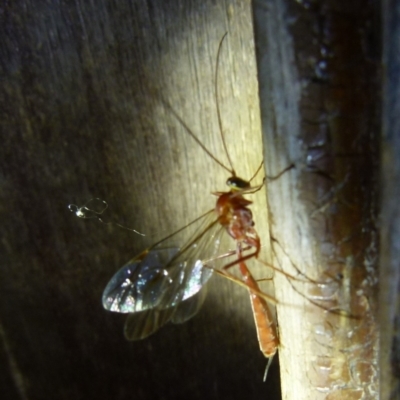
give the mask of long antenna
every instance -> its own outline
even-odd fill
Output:
[[[174,109],[165,99],[161,98],[162,102],[163,102],[165,107],[167,107],[174,116],[186,130],[188,133],[199,145],[211,158],[223,168],[230,173],[234,175],[235,175],[234,170],[229,169],[229,168],[216,158],[211,152],[200,140],[189,127],[180,116]]]
[[[218,78],[219,62],[221,50],[223,42],[226,37],[228,33],[227,31],[223,36],[219,44],[217,55],[215,73],[215,77],[214,81],[215,85],[215,98],[217,111],[218,121],[221,136],[223,144],[224,149],[227,156],[228,161],[231,168],[231,173],[236,177],[236,173],[234,169],[233,164],[228,151],[223,131],[222,122],[219,104],[218,80]]]

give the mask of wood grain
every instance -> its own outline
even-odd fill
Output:
[[[379,143],[379,42],[379,26],[373,5],[359,2],[258,1],[254,12],[263,127],[266,169],[271,176],[293,163],[295,168],[269,185],[267,195],[271,214],[274,262],[301,279],[313,279],[315,283],[290,281],[277,274],[274,279],[276,296],[279,300],[277,312],[281,345],[280,352],[282,395],[283,399],[377,399],[379,390],[377,299],[379,241],[377,232]],[[336,315],[334,311],[347,311]]]
[[[262,257],[296,276],[299,269],[320,283],[288,281],[282,274],[275,274],[280,340],[281,373],[284,399],[375,399],[378,385],[376,309],[378,236],[377,232],[379,144],[379,56],[377,11],[371,2],[254,1],[235,0],[215,1],[96,1],[53,2],[21,0],[0,5],[1,119],[2,145],[0,149],[1,238],[0,299],[0,384],[3,399],[110,399],[204,399],[280,398],[276,368],[271,368],[266,385],[261,382],[266,359],[259,353],[247,291],[215,276],[208,297],[199,315],[184,325],[169,325],[145,341],[128,343],[122,333],[125,317],[105,312],[100,303],[102,290],[114,272],[138,252],[212,208],[216,202],[212,192],[224,190],[228,174],[200,149],[161,100],[166,100],[207,147],[226,164],[217,120],[214,87],[217,48],[223,35],[229,32],[222,48],[218,80],[223,130],[237,175],[250,179],[264,155],[267,175],[276,175],[292,163],[295,167],[261,191],[252,197],[255,222],[263,245]],[[66,207],[70,204],[81,206],[95,196],[105,200],[110,207],[102,217],[105,222],[115,221],[144,233],[143,237],[109,224],[76,218]],[[313,299],[329,307],[343,308],[362,318],[339,317],[311,304]],[[249,267],[259,277],[271,277],[271,270],[254,261]],[[258,86],[260,90],[264,146],[263,150],[259,109]],[[255,47],[252,18],[255,22]]]
[[[399,5],[391,1],[386,1],[382,3],[383,19],[383,64],[385,68],[383,76],[383,116],[381,158],[382,162],[381,171],[381,215],[380,232],[381,236],[380,283],[380,290],[379,295],[380,305],[379,320],[381,329],[380,344],[380,360],[381,364],[380,377],[381,381],[380,398],[384,400],[400,398],[400,332],[399,328],[400,314],[400,291],[399,232],[400,223],[399,216],[399,186],[400,168],[398,155],[400,150],[399,133],[399,68],[400,64],[399,51],[400,45],[398,32],[400,27],[399,12]]]
[[[105,312],[100,303],[103,288],[113,273],[135,254],[214,206],[215,198],[211,192],[225,189],[227,174],[204,153],[162,104],[160,94],[170,103],[205,144],[225,163],[217,121],[214,94],[214,74],[218,44],[226,31],[229,35],[222,48],[219,80],[221,113],[228,147],[238,175],[249,179],[262,159],[262,150],[251,12],[249,1],[95,1],[52,2],[20,0],[2,5],[1,12],[2,92],[1,205],[2,266],[0,272],[1,300],[0,316],[2,347],[2,399],[89,398],[183,399],[260,398],[273,395],[274,372],[270,372],[271,383],[263,385],[262,378],[265,361],[258,349],[247,291],[217,278],[211,286],[210,295],[199,315],[183,326],[168,326],[144,342],[127,343],[122,334],[124,317]],[[145,237],[93,220],[79,220],[66,208],[70,204],[82,205],[96,196],[107,201],[109,208],[103,216],[105,222],[114,221],[143,232]],[[269,243],[264,191],[256,196],[255,219],[263,242]]]

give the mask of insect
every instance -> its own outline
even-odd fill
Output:
[[[217,55],[215,73],[215,95],[219,127],[224,148],[229,161],[229,168],[220,162],[203,144],[170,105],[163,100],[165,105],[190,135],[210,157],[232,175],[227,181],[229,191],[213,193],[217,196],[216,206],[189,224],[158,242],[135,257],[122,267],[111,279],[104,290],[102,300],[104,308],[110,311],[129,314],[125,324],[124,332],[127,339],[138,340],[149,336],[169,321],[176,323],[185,322],[197,313],[205,298],[206,284],[214,272],[239,282],[227,272],[231,267],[238,266],[243,278],[240,283],[250,289],[250,296],[261,350],[265,357],[272,359],[277,350],[279,342],[272,316],[264,297],[246,264],[249,259],[258,257],[261,248],[260,239],[255,229],[252,213],[249,206],[253,203],[244,197],[261,189],[264,185],[252,186],[251,183],[262,167],[262,162],[255,174],[247,181],[237,176],[228,153],[223,133],[218,97],[218,67],[222,44],[227,34],[225,34],[219,44]],[[223,243],[229,236],[235,247],[225,250]],[[177,247],[175,243],[186,243],[181,247]]]

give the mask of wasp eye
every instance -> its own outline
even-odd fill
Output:
[[[235,177],[230,177],[226,182],[227,185],[233,190],[241,190],[245,189],[250,188],[250,184],[249,182],[242,179],[234,176]]]

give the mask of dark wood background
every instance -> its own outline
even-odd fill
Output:
[[[137,253],[214,206],[212,191],[224,190],[227,173],[205,154],[161,103],[160,95],[170,102],[196,134],[225,163],[217,122],[214,94],[214,77],[218,45],[225,32],[229,32],[221,53],[220,73],[221,111],[230,153],[239,175],[249,179],[262,159],[262,152],[253,33],[250,3],[246,1],[95,1],[52,2],[24,0],[1,4],[1,64],[2,80],[1,213],[2,263],[0,280],[1,390],[3,399],[127,399],[184,399],[259,398],[276,393],[276,370],[271,371],[268,385],[261,382],[266,362],[259,351],[246,290],[217,278],[213,279],[205,305],[197,317],[182,326],[169,325],[144,342],[128,343],[122,333],[125,316],[104,312],[101,303],[102,290],[114,272]],[[70,204],[81,206],[94,197],[104,199],[109,205],[103,221],[114,221],[145,233],[145,237],[93,220],[80,220],[66,208]],[[268,235],[264,192],[259,192],[259,235]]]
[[[281,343],[282,398],[289,399],[377,399],[380,371],[385,371],[387,397],[396,391],[396,357],[391,356],[396,331],[390,302],[396,297],[394,212],[390,211],[396,152],[396,108],[385,107],[384,144],[380,140],[381,78],[380,3],[376,1],[222,1],[36,1],[22,0],[0,4],[1,119],[0,176],[1,265],[0,272],[0,386],[3,399],[121,399],[280,398],[277,366],[275,362],[266,384],[262,383],[265,360],[259,351],[246,290],[215,276],[210,283],[209,295],[200,313],[185,325],[168,325],[146,341],[130,343],[122,335],[125,317],[102,310],[101,293],[113,273],[138,252],[212,208],[216,198],[210,192],[223,190],[228,173],[207,156],[163,105],[161,97],[168,101],[211,151],[226,164],[217,122],[214,83],[217,48],[225,32],[229,32],[222,48],[219,75],[220,104],[225,135],[237,174],[249,179],[264,156],[267,175],[275,175],[293,162],[295,168],[254,195],[254,216],[263,246],[262,258],[296,275],[296,266],[318,281],[335,277],[324,284],[299,284],[300,296],[284,276],[274,274]],[[144,236],[92,219],[79,219],[67,209],[69,204],[81,205],[98,196],[110,205],[103,218],[143,232]],[[381,298],[380,316],[387,333],[380,368],[378,363],[377,285],[378,280],[379,228],[383,234],[386,255],[380,277],[391,296]],[[386,40],[385,63],[392,68],[386,77],[386,105],[395,103],[396,53]],[[363,318],[338,317],[309,302],[320,298],[327,304],[359,313]],[[399,22],[389,13],[393,2],[384,2],[386,37],[394,36]],[[272,276],[265,266],[252,262],[251,269],[260,276]],[[384,218],[377,224],[382,190]],[[379,181],[380,149],[386,161]]]

